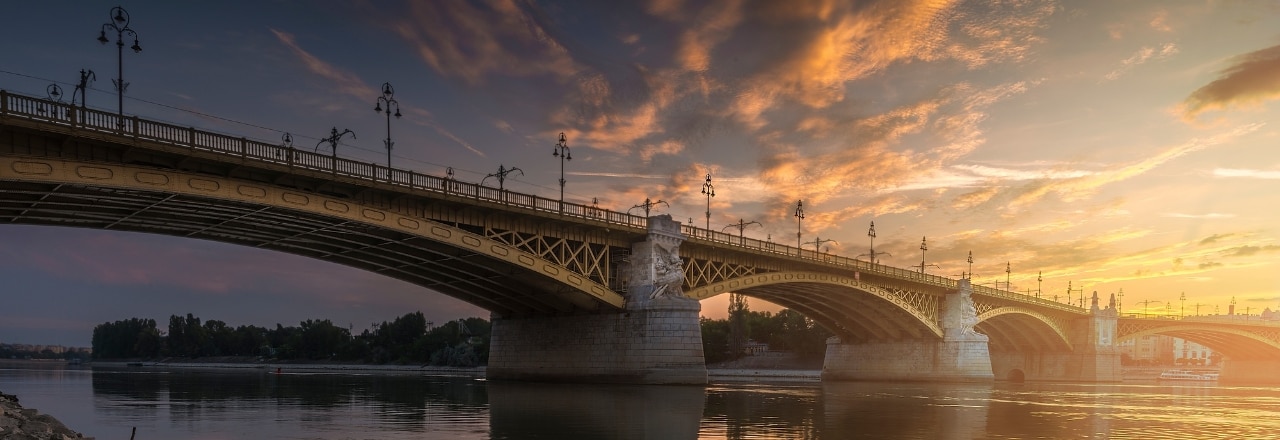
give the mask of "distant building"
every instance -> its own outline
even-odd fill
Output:
[[[1197,343],[1178,338],[1171,338],[1174,342],[1173,348],[1174,360],[1175,364],[1182,365],[1213,365],[1211,356],[1213,352],[1208,348]]]
[[[1148,335],[1143,337],[1127,339],[1118,345],[1121,354],[1127,355],[1130,360],[1141,364],[1162,365],[1213,365],[1213,351],[1207,347],[1197,343],[1178,338],[1161,335]]]

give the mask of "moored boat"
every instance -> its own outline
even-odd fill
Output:
[[[1189,370],[1166,370],[1156,379],[1159,381],[1191,381],[1208,382],[1217,381],[1219,374],[1215,372],[1210,372],[1200,373]]]

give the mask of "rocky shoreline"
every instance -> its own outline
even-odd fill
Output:
[[[40,414],[37,410],[24,408],[19,404],[17,396],[0,393],[0,440],[57,440],[92,439],[70,429],[54,418],[46,414]]]

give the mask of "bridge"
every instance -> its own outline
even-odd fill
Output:
[[[829,341],[823,377],[831,379],[1119,381],[1118,314],[1113,306],[1082,308],[923,273],[680,224],[665,215],[646,217],[526,194],[274,144],[86,108],[0,91],[0,222],[143,232],[217,241],[290,253],[351,266],[410,282],[490,310],[493,324],[488,373],[490,378],[652,383],[705,383],[698,300],[734,291],[799,311],[837,335]],[[1202,329],[1142,327],[1134,332],[1183,333],[1196,342],[1243,344],[1235,354],[1257,365],[1280,361],[1280,342],[1238,342],[1258,336]],[[1263,345],[1278,356],[1253,362],[1249,349]]]

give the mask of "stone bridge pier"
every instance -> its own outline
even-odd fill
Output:
[[[991,360],[988,349],[988,337],[973,330],[978,320],[973,302],[971,285],[968,280],[961,280],[958,290],[947,294],[941,306],[939,323],[944,332],[942,339],[919,339],[853,344],[844,343],[836,337],[828,339],[822,376],[823,380],[853,380],[862,381],[885,380],[959,382],[991,381],[993,377]]]
[[[622,272],[627,286],[625,309],[592,314],[509,318],[493,316],[490,355],[487,373],[489,380],[508,380],[651,384],[707,384],[699,320],[700,304],[682,293],[684,277],[678,246],[686,239],[680,231],[680,224],[667,215],[649,217],[647,240],[633,244],[630,260]]]
[[[1063,350],[1038,350],[1026,349],[1015,351],[991,352],[992,366],[996,380],[1020,381],[1055,381],[1100,383],[1122,381],[1122,373],[1119,350],[1116,344],[1118,316],[1114,294],[1106,308],[1099,308],[1098,292],[1094,292],[1089,316],[1077,318],[1068,324],[1069,349]]]

